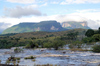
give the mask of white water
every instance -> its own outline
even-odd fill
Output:
[[[58,51],[54,50],[49,50],[45,49],[44,51],[40,51],[40,49],[30,50],[32,49],[24,49],[24,52],[22,53],[17,53],[13,54],[16,56],[14,57],[20,57],[21,59],[19,65],[24,65],[33,66],[35,64],[41,64],[39,65],[46,64],[51,64],[55,65],[58,64],[56,65],[67,66],[69,64],[73,64],[75,66],[85,65],[88,66],[98,66],[100,63],[100,53],[86,52],[77,52],[79,51],[75,52],[67,50],[56,50]],[[12,53],[12,50],[10,49],[0,49],[0,59],[2,64],[6,64],[5,63],[8,57],[10,57]],[[25,61],[24,57],[32,56],[36,55],[35,56],[39,55],[39,57],[37,57],[35,62],[34,62],[31,60],[30,59],[26,60]],[[43,55],[51,55],[49,54],[53,55],[51,54],[60,55],[64,55],[61,57],[43,57]],[[65,51],[67,53],[64,54],[61,52]],[[8,52],[8,54],[5,54],[5,52]],[[68,55],[68,57],[65,57],[65,55]]]

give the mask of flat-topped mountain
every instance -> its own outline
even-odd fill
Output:
[[[88,26],[86,21],[81,22],[69,21],[67,22],[63,22],[62,25],[63,28],[71,29],[80,28],[86,29],[90,29]]]
[[[42,21],[38,23],[20,23],[9,28],[5,30],[4,30],[2,34],[13,33],[20,33],[29,32],[42,31],[46,31],[51,32],[60,31],[67,30],[61,27],[63,26],[59,25],[61,24],[56,21]]]

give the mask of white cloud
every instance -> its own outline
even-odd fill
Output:
[[[75,11],[81,13],[90,12],[100,12],[100,10],[94,9],[86,9],[82,10],[77,10]]]
[[[10,23],[8,23],[0,22],[0,33],[4,30],[10,26]]]
[[[53,1],[55,2],[51,2],[51,4],[59,4],[59,2]]]
[[[15,7],[17,8],[4,8],[4,12],[5,16],[12,17],[19,18],[23,16],[31,16],[29,15],[41,16],[42,15],[40,11],[36,9],[33,8],[37,6],[32,5],[30,6],[25,7],[17,6]]]
[[[6,0],[9,2],[16,3],[20,3],[25,4],[34,3],[36,1],[34,0]]]
[[[78,4],[91,3],[100,3],[100,0],[66,0],[62,2],[61,1],[61,5],[70,4]]]
[[[5,18],[0,18],[0,22],[11,23],[10,27],[11,26],[17,24],[21,22],[38,22],[46,20],[55,20],[61,23],[67,21],[77,21],[78,22],[83,21],[87,21],[88,22],[88,26],[94,29],[98,29],[99,26],[100,28],[100,11],[95,9],[87,9],[85,10],[76,10],[76,12],[74,13],[63,15],[59,15],[45,16],[36,16],[28,17],[14,18],[7,18],[9,17]]]
[[[47,6],[47,3],[43,3],[45,4],[40,5],[40,7],[43,6]]]
[[[88,19],[96,21],[96,20],[100,20],[100,16],[99,18],[100,14],[100,12],[75,12],[77,13],[72,13],[72,15],[79,15]]]

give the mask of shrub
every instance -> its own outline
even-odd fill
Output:
[[[14,51],[16,53],[17,53],[24,51],[20,48],[15,48]]]
[[[69,45],[69,48],[72,48],[70,49],[75,48],[81,48],[82,46],[82,42],[80,41],[76,41]]]
[[[82,40],[84,43],[90,43],[94,41],[93,37],[87,37]]]
[[[28,57],[23,58],[25,59],[35,59],[37,57],[30,56]]]
[[[28,44],[27,44],[25,48],[36,48],[34,47],[38,48],[40,46],[37,44],[38,43],[34,41],[33,43],[32,41]]]
[[[100,45],[95,45],[92,47],[92,51],[98,53],[100,53]]]
[[[96,41],[100,41],[100,34],[96,34],[91,37]]]

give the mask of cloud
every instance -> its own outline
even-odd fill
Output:
[[[80,22],[88,20],[84,17],[82,17],[78,15],[73,15],[69,14],[67,15],[60,15],[56,17],[56,20],[60,22],[64,22],[71,21],[75,21]]]
[[[10,23],[8,23],[0,22],[0,33],[4,30],[9,27]]]
[[[61,23],[63,22],[70,21],[75,21],[79,22],[86,21],[88,22],[88,26],[93,29],[98,29],[99,26],[100,28],[100,17],[99,19],[100,14],[100,10],[96,9],[85,9],[83,10],[75,10],[75,12],[70,14],[62,15],[58,15],[44,16],[34,16],[28,17],[14,18],[7,18],[9,17],[4,18],[0,18],[0,22],[10,23],[13,24],[9,26],[11,26],[17,24],[21,22],[38,22],[48,20],[55,20]]]
[[[55,2],[51,2],[51,4],[59,4],[59,2],[53,1]]]
[[[4,30],[5,29],[8,27],[10,27],[8,26],[12,24],[8,23],[0,22],[0,29]]]
[[[92,28],[93,29],[98,29],[100,26],[100,21],[98,21],[88,20],[88,26]]]
[[[78,4],[91,3],[100,3],[100,0],[66,0],[62,2],[61,1],[61,5],[70,4]]]
[[[43,6],[47,6],[48,3],[43,3],[45,4],[40,5],[40,7]]]
[[[35,3],[35,0],[7,0],[8,2],[17,3],[27,4],[31,3]]]
[[[90,12],[100,12],[100,10],[96,9],[86,9],[82,10],[77,10],[75,11],[81,13]]]
[[[81,10],[83,11],[80,10],[79,12],[71,13],[73,15],[79,15],[88,19],[96,21],[96,20],[100,20],[99,15],[100,17],[100,11],[93,11],[95,12],[91,11],[85,11]]]
[[[34,10],[34,6],[20,7],[22,6],[16,6],[16,8],[4,8],[4,12],[5,16],[17,18],[19,18],[23,16],[28,16],[32,15],[37,16],[41,16],[42,14],[39,10],[35,9]],[[36,7],[36,6],[35,5],[35,7]]]

